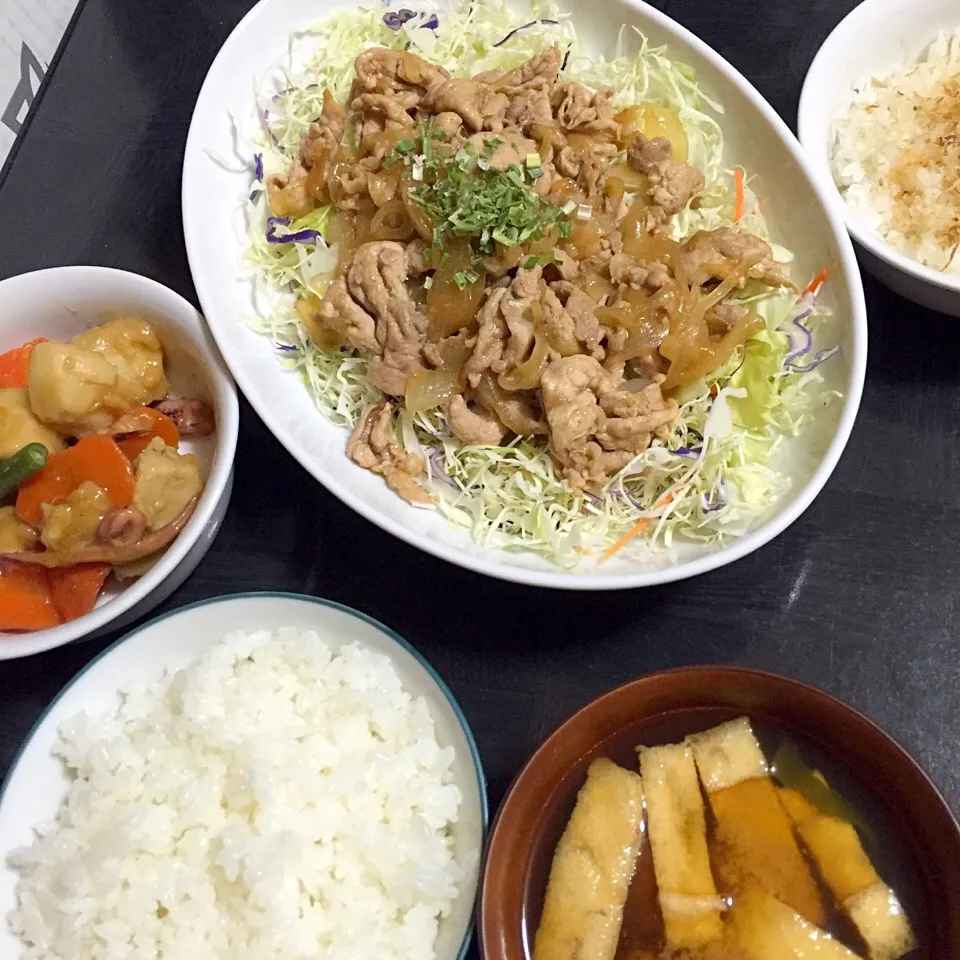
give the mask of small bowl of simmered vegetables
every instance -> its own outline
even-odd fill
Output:
[[[228,504],[238,427],[236,391],[198,312],[177,294],[146,278],[110,268],[62,266],[0,281],[0,660],[27,655],[126,624],[162,601],[190,574],[209,547]]]

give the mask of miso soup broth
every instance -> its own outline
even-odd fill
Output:
[[[915,895],[919,868],[910,840],[896,831],[896,814],[882,782],[867,784],[850,779],[843,757],[796,731],[777,728],[752,717],[737,729],[728,711],[717,710],[715,719],[699,710],[695,724],[682,712],[645,722],[641,729],[620,731],[608,739],[572,773],[549,802],[560,816],[543,819],[559,825],[536,846],[545,852],[526,875],[528,901],[542,911],[524,918],[526,953],[534,960],[561,960],[572,937],[577,939],[577,960],[776,960],[801,956],[816,942],[818,958],[935,960],[926,950],[928,916]],[[589,837],[589,805],[598,811],[607,802],[587,763],[604,756],[634,774],[643,774],[643,816],[635,842],[636,854],[622,907],[591,901],[584,890],[566,895],[584,903],[588,929],[578,932],[576,912],[558,904],[559,891],[547,888],[566,844],[559,845],[575,807],[580,824],[576,844],[594,891],[614,889],[602,859],[613,808],[606,807],[608,824]],[[566,862],[564,886],[575,882],[576,870]],[[756,776],[756,763],[765,764],[770,776]]]

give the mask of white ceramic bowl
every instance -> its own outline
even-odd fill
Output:
[[[915,61],[934,40],[940,30],[955,32],[960,26],[960,9],[955,0],[865,0],[840,22],[821,47],[807,73],[799,105],[798,135],[812,168],[822,181],[831,185],[842,210],[848,229],[861,248],[865,266],[891,289],[914,302],[953,316],[960,316],[960,276],[948,276],[915,261],[893,249],[878,234],[858,221],[849,209],[832,180],[830,157],[833,119],[850,105],[854,85],[872,76],[886,74],[899,65]]]
[[[412,508],[392,493],[380,478],[356,466],[345,456],[346,434],[323,419],[297,377],[283,372],[270,343],[240,322],[254,313],[251,282],[243,270],[244,239],[238,225],[242,200],[249,188],[253,159],[239,154],[231,118],[255,126],[254,82],[285,61],[292,33],[312,25],[336,8],[351,5],[348,0],[261,0],[233,31],[210,68],[195,109],[185,151],[182,198],[186,244],[194,280],[207,320],[239,385],[270,429],[310,473],[358,513],[400,538],[436,556],[485,574],[532,585],[581,589],[606,589],[650,585],[692,576],[738,559],[776,536],[808,507],[834,468],[850,432],[859,403],[866,362],[866,317],[859,271],[828,182],[811,174],[796,140],[779,117],[748,82],[708,46],[657,10],[637,0],[602,0],[590,10],[567,2],[585,49],[610,56],[623,23],[638,26],[654,44],[667,43],[672,56],[692,66],[705,90],[725,105],[724,131],[729,162],[747,165],[778,239],[793,249],[797,277],[809,277],[828,265],[832,278],[823,297],[836,316],[829,340],[840,343],[843,357],[822,367],[827,389],[842,391],[844,401],[823,414],[797,441],[784,444],[780,467],[793,479],[792,489],[763,525],[720,550],[690,544],[638,561],[616,556],[608,563],[564,571],[529,553],[505,551],[475,543],[468,533],[447,523],[439,513]]]
[[[123,627],[161,603],[185,580],[208,550],[229,504],[238,431],[238,405],[235,387],[198,312],[178,294],[148,278],[120,270],[93,266],[70,266],[41,270],[0,281],[0,352],[39,336],[63,340],[108,319],[130,313],[154,322],[164,346],[168,379],[179,394],[205,397],[214,406],[217,428],[213,437],[184,442],[183,447],[196,453],[206,485],[193,516],[178,537],[144,576],[125,584],[108,586],[90,614],[58,627],[29,633],[0,633],[0,660],[26,656],[111,629]]]
[[[2,919],[15,906],[17,875],[5,862],[10,851],[32,841],[32,825],[54,818],[69,785],[60,762],[50,754],[60,725],[79,712],[104,713],[119,707],[119,688],[127,683],[157,681],[166,671],[184,668],[230,631],[285,627],[317,630],[335,647],[354,640],[390,657],[408,693],[425,698],[434,721],[438,743],[455,748],[453,774],[464,798],[454,833],[455,850],[461,862],[473,862],[472,871],[460,892],[449,915],[440,921],[436,954],[438,960],[463,960],[471,937],[482,847],[488,819],[486,786],[479,753],[468,723],[450,691],[428,662],[401,637],[368,616],[335,603],[311,597],[278,593],[251,593],[210,600],[187,606],[145,624],[112,645],[83,669],[52,702],[25,741],[0,792],[0,958],[14,960],[24,954],[24,947],[9,931]]]

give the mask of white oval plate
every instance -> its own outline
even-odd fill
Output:
[[[438,743],[455,748],[454,777],[464,797],[454,833],[458,861],[469,862],[471,850],[476,852],[470,878],[464,885],[449,916],[441,919],[436,951],[437,960],[463,960],[472,934],[480,855],[488,820],[486,788],[479,752],[468,724],[452,694],[428,662],[402,638],[368,616],[333,602],[295,594],[251,593],[199,602],[155,619],[115,643],[84,668],[52,702],[25,741],[0,792],[0,959],[13,960],[23,955],[25,947],[8,929],[4,919],[15,906],[16,873],[5,862],[10,851],[32,842],[34,824],[54,819],[69,785],[60,761],[51,754],[60,725],[79,712],[104,713],[120,707],[119,687],[134,682],[148,683],[159,680],[165,671],[180,669],[196,661],[202,650],[218,642],[227,632],[288,627],[317,630],[335,647],[354,640],[390,657],[408,693],[425,698],[435,723]]]
[[[185,240],[194,281],[210,327],[239,385],[272,432],[314,477],[358,513],[405,541],[436,556],[481,573],[528,584],[575,589],[606,589],[649,585],[690,577],[740,558],[779,534],[811,503],[834,468],[850,432],[859,403],[866,362],[866,316],[861,282],[850,242],[830,197],[833,187],[811,172],[792,133],[752,86],[712,49],[666,16],[638,0],[598,0],[588,16],[573,19],[585,49],[610,55],[622,23],[637,26],[655,44],[668,43],[670,55],[694,68],[705,91],[725,106],[724,130],[729,163],[747,165],[772,224],[790,231],[773,237],[795,251],[797,276],[812,276],[826,264],[833,275],[824,301],[837,315],[830,339],[840,343],[844,358],[821,369],[845,399],[796,440],[785,444],[781,469],[794,480],[792,489],[762,526],[719,550],[691,544],[640,561],[618,557],[601,566],[591,561],[568,573],[531,553],[507,551],[475,543],[466,531],[452,526],[438,513],[410,507],[388,489],[381,479],[351,463],[345,455],[346,435],[321,415],[297,377],[282,371],[269,341],[244,326],[241,318],[253,316],[252,287],[242,268],[243,240],[235,228],[239,209],[250,182],[250,171],[225,169],[211,158],[236,156],[231,116],[256,124],[254,81],[285,61],[291,34],[316,23],[332,10],[352,4],[339,0],[261,0],[233,31],[209,70],[194,112],[185,150],[182,195]]]

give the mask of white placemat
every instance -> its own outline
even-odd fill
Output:
[[[21,128],[45,73],[77,5],[77,0],[0,0],[0,166],[6,158]]]

